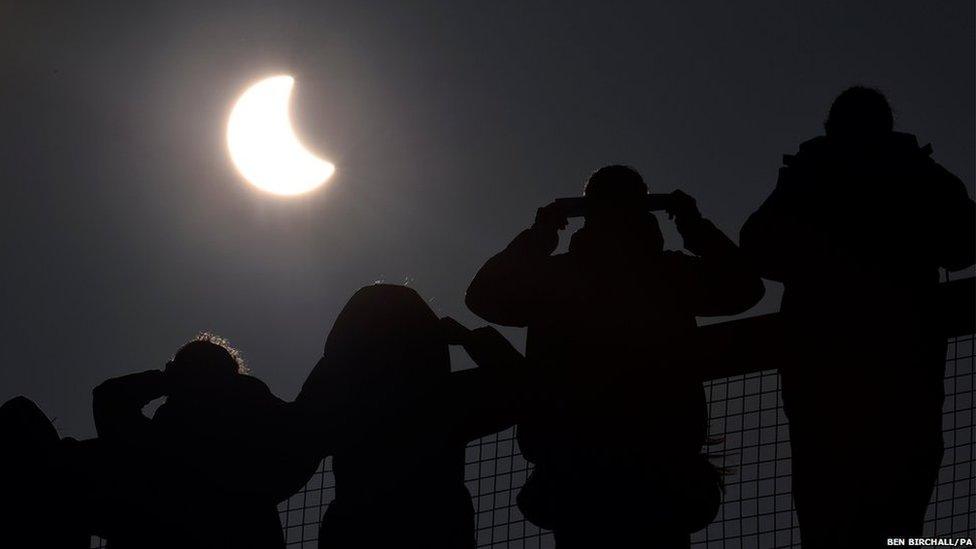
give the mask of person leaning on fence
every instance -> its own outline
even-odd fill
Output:
[[[419,549],[459,549],[475,547],[473,507],[464,482],[465,448],[469,441],[510,427],[525,404],[524,394],[531,371],[523,364],[524,358],[492,327],[469,330],[449,319],[439,319],[416,292],[406,287],[379,284],[360,289],[343,308],[327,338],[323,356],[308,377],[295,403],[310,423],[320,423],[323,431],[321,454],[332,453],[336,493],[323,518],[318,547],[333,549],[380,547]],[[461,344],[480,367],[451,373],[449,344]]]
[[[889,537],[920,537],[925,513],[943,455],[942,412],[946,338],[939,328],[935,299],[940,269],[957,270],[974,264],[976,208],[963,183],[931,158],[932,148],[919,146],[915,136],[893,131],[893,114],[885,97],[875,89],[853,87],[840,94],[831,106],[825,125],[826,134],[803,143],[795,155],[786,156],[774,191],[741,229],[741,247],[767,278],[785,283],[781,310],[787,323],[786,362],[780,369],[784,406],[789,420],[792,451],[792,488],[804,548],[872,547],[884,544]]]
[[[663,250],[663,238],[655,216],[647,210],[647,186],[635,169],[612,165],[594,172],[585,186],[585,225],[573,235],[567,253],[552,255],[568,219],[557,201],[539,210],[535,222],[481,268],[467,290],[466,302],[471,310],[489,322],[527,328],[527,358],[541,370],[539,397],[528,418],[519,423],[518,439],[523,453],[536,467],[517,500],[526,517],[539,526],[553,529],[558,547],[688,547],[689,533],[705,526],[716,514],[720,498],[718,474],[701,452],[707,436],[707,415],[701,379],[695,372],[673,365],[682,350],[680,342],[696,328],[696,316],[738,314],[755,304],[763,294],[762,281],[741,256],[735,244],[701,216],[693,199],[679,190],[670,195],[668,208],[690,254]]]
[[[101,459],[88,458],[102,477],[96,489],[107,508],[100,514],[98,529],[112,549],[170,547],[224,547],[270,549],[284,545],[276,504],[303,486],[317,464],[315,457],[301,452],[293,437],[296,422],[285,403],[274,395],[262,381],[245,374],[242,360],[223,339],[204,333],[181,348],[163,370],[152,370],[110,379],[93,390],[93,408]],[[151,419],[141,412],[150,401],[166,397]]]

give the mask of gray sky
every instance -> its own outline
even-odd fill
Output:
[[[974,3],[967,0],[939,2],[770,2],[565,3],[481,2],[348,2],[118,3],[124,7],[93,3],[0,2],[0,172],[3,178],[0,400],[22,393],[35,399],[67,436],[91,435],[90,388],[110,376],[162,366],[180,344],[200,329],[214,330],[240,347],[255,373],[284,398],[292,398],[319,355],[330,324],[354,289],[377,280],[411,284],[440,312],[475,324],[462,302],[464,288],[481,263],[530,222],[536,208],[556,197],[578,194],[588,173],[607,163],[632,163],[657,192],[681,188],[698,198],[701,210],[732,236],[772,188],[781,156],[817,133],[829,102],[845,86],[863,82],[886,90],[896,110],[897,126],[934,145],[936,159],[963,179],[974,193]],[[297,77],[291,116],[305,144],[337,164],[337,174],[325,189],[297,199],[281,199],[243,183],[225,153],[224,126],[233,100],[251,80],[280,71]],[[779,292],[774,287],[764,309],[773,308]]]

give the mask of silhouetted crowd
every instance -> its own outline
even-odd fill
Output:
[[[784,158],[776,188],[742,228],[739,246],[700,214],[695,199],[680,191],[655,196],[635,169],[614,164],[597,170],[587,181],[581,198],[557,200],[539,209],[533,223],[484,264],[469,285],[464,303],[488,323],[528,328],[524,357],[493,327],[470,328],[435,314],[420,295],[408,287],[380,284],[363,287],[345,305],[328,335],[323,354],[293,402],[284,402],[247,371],[236,350],[216,335],[202,334],[179,349],[166,367],[107,380],[92,391],[96,439],[61,438],[43,412],[22,396],[0,407],[1,542],[8,547],[87,548],[92,534],[104,537],[111,549],[185,547],[274,549],[285,546],[276,505],[305,485],[323,458],[332,455],[336,497],[322,517],[319,548],[475,548],[474,509],[464,482],[465,446],[471,441],[517,424],[518,444],[533,470],[517,499],[526,519],[553,532],[558,549],[617,547],[689,547],[691,534],[713,521],[723,498],[723,472],[709,460],[708,414],[701,373],[684,361],[701,317],[740,314],[761,301],[764,278],[784,283],[782,389],[792,448],[792,490],[804,548],[883,546],[886,537],[918,537],[943,454],[941,423],[946,336],[935,321],[939,269],[958,270],[976,263],[976,206],[961,181],[934,161],[913,135],[894,131],[891,109],[880,91],[854,86],[833,101],[824,132]],[[664,211],[682,237],[685,251],[666,250],[655,211]],[[449,346],[461,346],[478,367],[452,372]],[[565,253],[555,253],[569,217],[584,217]],[[161,397],[164,401],[149,418],[142,409]]]

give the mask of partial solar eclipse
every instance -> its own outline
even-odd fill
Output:
[[[231,159],[244,178],[256,187],[275,194],[289,196],[301,194],[316,189],[331,177],[336,167],[331,163],[318,157],[305,148],[295,134],[290,120],[289,107],[294,78],[288,75],[277,75],[260,80],[249,87],[237,100],[231,112],[227,126],[227,145]]]

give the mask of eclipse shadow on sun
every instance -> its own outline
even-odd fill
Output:
[[[258,188],[278,195],[291,196],[301,194],[318,188],[334,174],[335,165],[318,157],[305,148],[296,135],[291,123],[289,107],[294,78],[288,75],[276,75],[261,80],[249,86],[237,100],[231,112],[227,126],[227,144],[231,160],[246,180]]]

